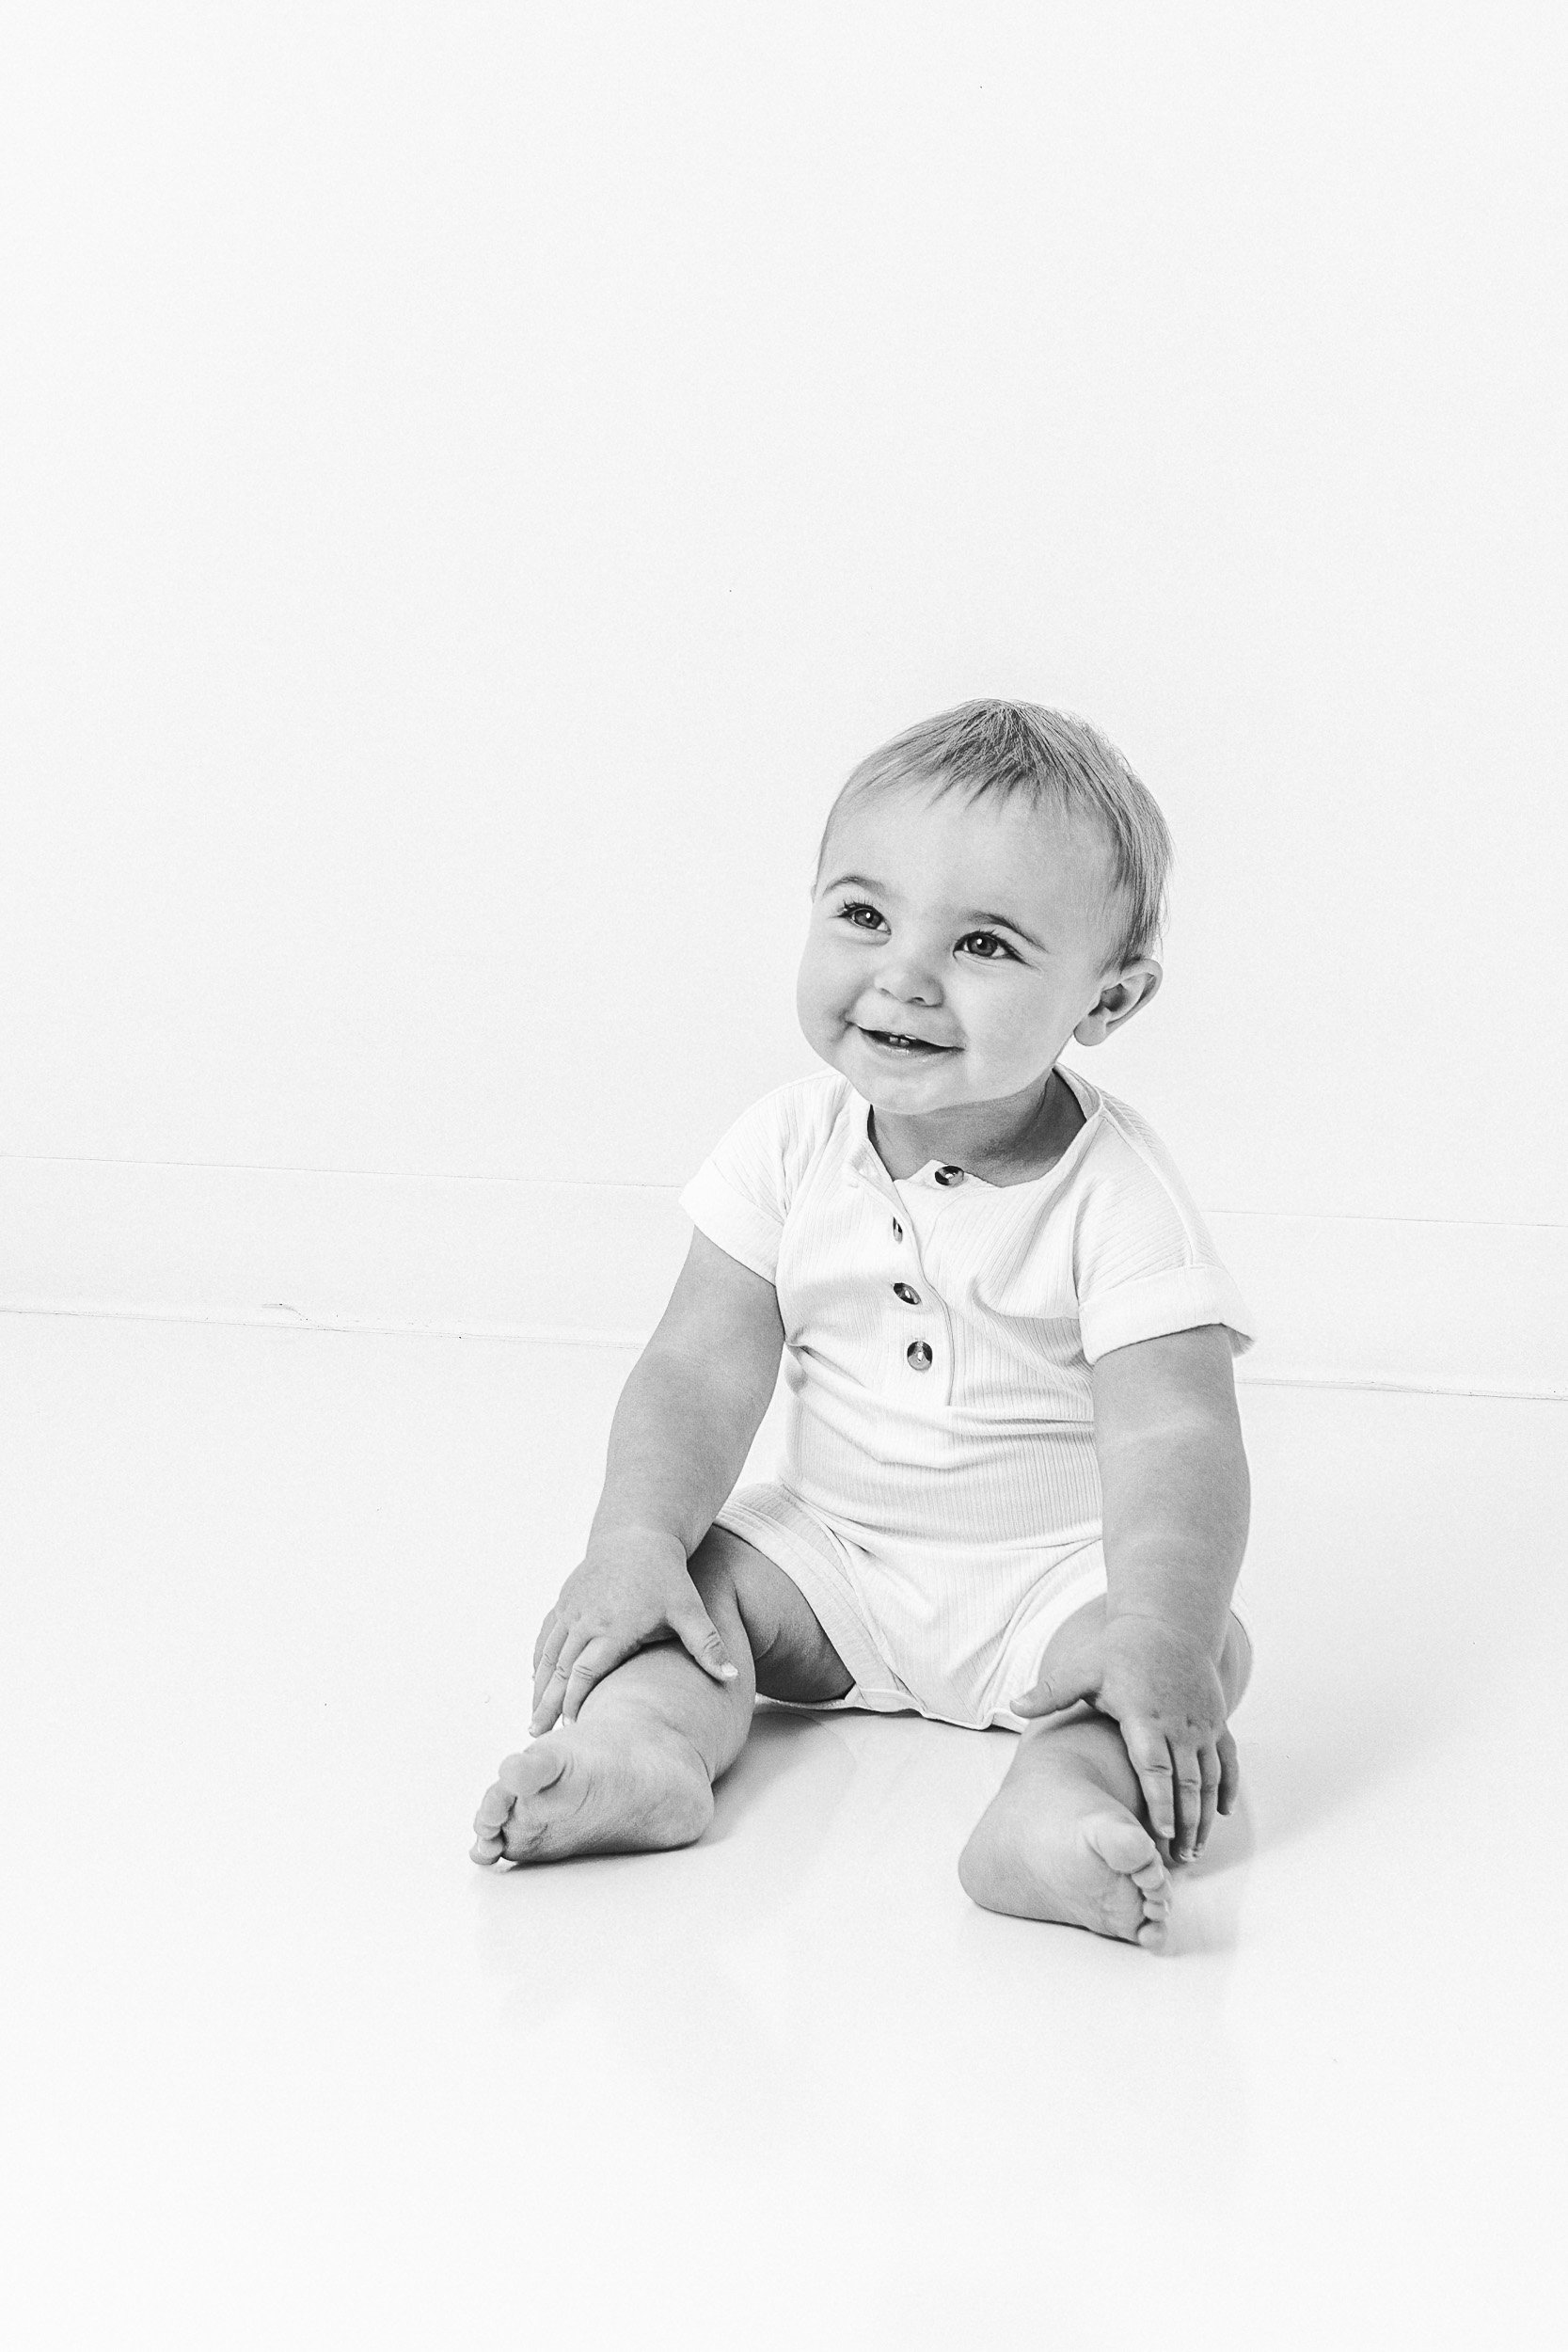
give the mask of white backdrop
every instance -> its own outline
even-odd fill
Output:
[[[792,988],[821,817],[852,761],[903,723],[975,692],[1015,693],[1083,710],[1116,738],[1165,809],[1179,847],[1163,993],[1106,1049],[1069,1057],[1155,1121],[1249,1282],[1278,1276],[1286,1372],[1563,1387],[1562,762],[1564,298],[1560,12],[1524,6],[298,7],[54,8],[11,29],[4,103],[6,596],[2,1304],[424,1321],[568,1324],[641,1202],[659,1232],[586,1320],[645,1328],[685,1242],[673,1194],[743,1104],[817,1064],[795,1027]],[[1375,1267],[1392,1268],[1354,1364],[1332,1353]],[[1422,1317],[1444,1360],[1399,1354]]]

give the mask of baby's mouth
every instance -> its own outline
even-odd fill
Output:
[[[899,1033],[883,1032],[863,1028],[861,1033],[882,1049],[912,1056],[940,1054],[953,1049],[938,1045],[931,1041]]]

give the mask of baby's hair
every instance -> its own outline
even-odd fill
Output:
[[[857,765],[830,809],[819,849],[814,890],[820,884],[823,858],[834,818],[850,802],[879,788],[927,780],[942,793],[956,787],[967,790],[971,803],[995,793],[1005,804],[1021,792],[1034,807],[1050,807],[1095,825],[1111,854],[1104,907],[1120,901],[1121,918],[1103,968],[1123,969],[1153,952],[1163,932],[1174,844],[1159,806],[1118,750],[1099,731],[1075,715],[1028,703],[978,698],[906,729]]]

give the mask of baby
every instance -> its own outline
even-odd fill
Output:
[[[1248,1680],[1251,1643],[1230,1605],[1246,1542],[1251,1497],[1231,1364],[1254,1341],[1249,1314],[1159,1137],[1132,1108],[1056,1062],[1068,1041],[1096,1047],[1154,996],[1170,837],[1156,804],[1114,747],[1080,720],[1031,705],[981,700],[911,728],[859,766],[828,814],[797,993],[800,1026],[826,1071],[772,1091],[736,1121],[680,1197],[695,1232],[666,1311],[621,1394],[585,1557],[567,1578],[535,1645],[531,1747],[505,1759],[474,1820],[481,1864],[682,1846],[701,1837],[713,1814],[712,1788],[745,1744],[757,1695],[798,1708],[900,1711],[1022,1733],[1004,1780],[958,1857],[961,1886],[984,1907],[1159,1947],[1167,1933],[1174,1868],[1198,1855],[1238,1794],[1238,1757],[1227,1722]],[[734,1491],[784,1359],[788,1397],[778,1479]]]

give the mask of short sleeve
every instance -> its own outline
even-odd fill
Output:
[[[1073,1269],[1084,1358],[1092,1365],[1105,1353],[1141,1341],[1209,1324],[1222,1324],[1228,1331],[1233,1359],[1252,1348],[1257,1324],[1164,1146],[1146,1122],[1120,1104],[1105,1137],[1106,1148],[1085,1186],[1074,1231]]]
[[[751,1106],[729,1128],[679,1196],[679,1205],[694,1225],[731,1256],[768,1280],[775,1279],[782,1232],[788,1202],[787,1163],[790,1124],[787,1105],[778,1092]]]

